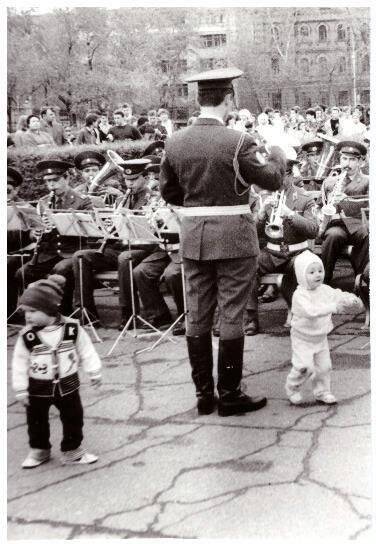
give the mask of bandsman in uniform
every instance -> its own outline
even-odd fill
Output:
[[[132,248],[131,252],[127,251],[127,246],[119,240],[109,240],[101,252],[94,250],[88,250],[78,251],[73,257],[73,269],[75,281],[75,288],[74,301],[76,308],[80,308],[81,292],[81,287],[83,304],[92,319],[100,326],[99,318],[94,299],[95,273],[118,269],[119,273],[119,303],[121,308],[122,322],[127,321],[132,312],[129,269],[129,259],[131,255],[135,266],[155,249],[138,249]],[[144,174],[145,167],[151,162],[147,159],[135,159],[126,161],[122,164],[127,190],[124,196],[120,197],[116,203],[117,207],[133,210],[137,210],[146,206],[150,198],[150,191],[147,187],[147,180]],[[80,283],[80,259],[82,264],[82,287]],[[138,307],[138,300],[136,296],[136,307]]]
[[[188,315],[187,320],[187,344],[193,379],[196,389],[198,414],[210,414],[215,408],[211,328],[217,300],[220,312],[220,334],[218,358],[218,414],[224,416],[258,410],[266,405],[266,397],[248,397],[241,390],[244,340],[243,317],[251,282],[255,281],[258,250],[256,225],[250,211],[248,191],[252,183],[273,191],[280,188],[285,171],[285,155],[279,147],[272,147],[268,160],[260,160],[256,154],[256,143],[251,136],[226,127],[224,123],[227,114],[234,109],[232,81],[243,73],[235,68],[207,72],[188,78],[186,82],[198,82],[198,100],[202,111],[194,125],[175,133],[166,141],[164,158],[161,164],[160,184],[162,196],[169,205],[182,206],[179,212],[182,218],[181,233],[181,247],[186,279]]]
[[[339,166],[348,172],[339,191],[332,202],[336,209],[336,213],[327,224],[324,232],[319,232],[323,238],[321,256],[325,270],[325,283],[331,283],[335,266],[337,260],[346,245],[354,245],[353,252],[351,256],[355,273],[362,272],[369,260],[369,238],[368,231],[362,223],[361,208],[369,208],[369,177],[360,171],[368,149],[362,144],[355,141],[342,141],[335,147],[339,154]],[[326,201],[335,187],[337,180],[337,176],[330,176],[323,181],[323,191]]]
[[[272,228],[267,227],[274,205],[278,204],[273,196],[265,197],[258,213],[257,222],[257,227],[261,237],[265,233],[267,245],[261,250],[258,260],[257,277],[270,273],[284,273],[281,291],[290,308],[292,301],[292,296],[297,286],[297,282],[294,271],[294,260],[297,255],[309,248],[308,240],[312,240],[316,238],[318,231],[317,219],[313,212],[315,205],[315,201],[311,193],[295,185],[295,178],[292,172],[294,165],[298,164],[297,158],[289,158],[287,162],[286,174],[283,183],[285,202],[281,207],[280,213],[281,223],[280,236],[274,237]],[[251,286],[251,290],[247,304],[245,335],[252,336],[258,334],[259,330],[258,309],[258,281]],[[273,230],[278,234],[278,228]]]
[[[114,187],[108,186],[108,181],[104,182],[104,187],[100,188],[99,194],[103,194],[103,197],[94,195],[89,195],[88,194],[92,180],[100,171],[106,162],[105,157],[100,152],[89,150],[77,154],[74,158],[75,167],[79,171],[84,182],[75,187],[76,191],[82,194],[88,195],[93,205],[95,208],[103,208],[105,205],[105,200],[110,194],[114,199],[122,195],[121,191]]]
[[[64,315],[69,315],[72,311],[73,276],[72,275],[71,258],[73,254],[85,241],[78,237],[60,235],[50,222],[46,215],[49,209],[72,210],[89,210],[93,208],[90,199],[70,187],[68,170],[73,166],[66,161],[56,160],[44,160],[37,163],[37,172],[46,184],[50,193],[38,200],[38,207],[40,215],[45,218],[46,227],[45,232],[35,232],[38,240],[36,249],[31,261],[18,270],[16,275],[19,288],[26,287],[30,283],[45,277],[50,273],[54,273],[62,275],[66,278],[66,282],[61,311]]]
[[[304,182],[304,186],[306,190],[320,190],[321,185],[315,180],[319,165],[321,153],[323,148],[323,141],[317,141],[319,140],[306,143],[301,147],[301,152],[304,153],[304,158],[300,166],[300,172]]]
[[[27,204],[18,198],[18,193],[19,189],[23,182],[23,178],[20,172],[13,167],[7,166],[7,205],[11,214],[16,213],[20,213],[24,217],[24,221],[21,216],[21,222],[22,228],[12,228],[12,222],[8,223],[7,238],[7,302],[7,316],[10,318],[8,322],[15,323],[20,323],[20,315],[13,315],[16,309],[17,305],[18,292],[15,275],[18,269],[31,258],[26,252],[22,258],[18,252],[33,242],[31,231],[33,224],[33,218],[24,211],[18,209],[14,210],[14,206],[21,205],[23,206]],[[30,210],[33,214],[35,219],[36,210],[30,206]],[[17,255],[10,255],[13,253],[17,253]]]

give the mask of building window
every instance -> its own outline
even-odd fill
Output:
[[[280,38],[279,34],[279,30],[277,26],[272,26],[271,30],[272,36],[278,43]]]
[[[279,90],[276,92],[272,92],[272,105],[273,109],[276,109],[281,110],[282,104],[282,98],[281,91]]]
[[[185,72],[187,71],[187,60],[185,59],[178,59],[180,60],[172,61],[162,60],[161,63],[161,71],[164,73],[168,73],[174,71],[178,73]]]
[[[188,97],[188,85],[186,84],[180,84],[176,85],[176,93],[178,97],[184,98]]]
[[[337,27],[337,40],[342,42],[345,41],[346,41],[346,32],[344,27],[343,24],[339,24]]]
[[[301,95],[301,101],[302,107],[306,109],[307,108],[311,107],[311,98],[304,92],[302,92]]]
[[[205,35],[201,36],[202,43],[202,47],[209,48],[222,46],[226,44],[226,34],[213,34],[211,35]]]
[[[360,33],[361,33],[361,37],[364,43],[368,43],[369,41],[369,26],[367,23],[363,23],[361,26]]]
[[[280,72],[279,61],[280,60],[276,57],[274,57],[271,59],[271,63],[272,73],[276,75],[277,74]]]
[[[362,58],[361,63],[361,72],[364,73],[368,73],[369,71],[369,57],[367,54]]]
[[[325,56],[321,56],[318,60],[319,70],[320,75],[324,75],[327,74],[328,70],[327,58]]]
[[[223,68],[227,66],[227,60],[222,58],[209,58],[207,59],[201,59],[200,64],[201,69],[204,70],[209,70],[214,69]]]
[[[327,29],[326,25],[322,24],[323,25],[320,25],[318,29],[319,37],[319,41],[322,42],[327,40]]]
[[[309,36],[309,26],[307,25],[302,25],[300,28],[300,36],[303,38],[305,38]]]
[[[345,73],[346,71],[346,58],[344,57],[340,57],[339,61],[338,68],[339,73]]]
[[[308,75],[309,73],[309,63],[308,59],[304,58],[302,58],[300,62],[300,67],[302,75]]]
[[[210,12],[202,17],[201,19],[201,23],[204,24],[212,24],[210,25],[218,24],[222,24],[224,19],[224,13],[219,11],[215,10],[217,11]]]
[[[346,89],[346,91],[339,91],[338,98],[338,105],[341,107],[349,105],[349,93]]]
[[[368,90],[362,90],[360,94],[360,101],[362,104],[366,104],[369,105],[370,101],[370,91]]]

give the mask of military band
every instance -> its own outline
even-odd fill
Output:
[[[224,69],[201,73],[186,80],[197,83],[201,112],[194,124],[167,137],[152,119],[149,123],[155,139],[138,159],[124,160],[114,154],[109,158],[97,151],[82,151],[74,157],[74,166],[82,181],[77,187],[71,188],[69,171],[73,164],[55,158],[37,163],[37,174],[45,184],[47,194],[38,200],[36,208],[18,200],[18,190],[24,179],[16,169],[8,166],[8,285],[17,287],[8,291],[8,316],[17,321],[17,298],[30,283],[55,273],[67,278],[61,310],[66,316],[84,307],[95,326],[101,326],[101,319],[95,303],[96,273],[117,270],[119,283],[119,330],[123,329],[132,315],[134,302],[137,315],[142,305],[142,314],[152,326],[158,328],[171,325],[174,320],[161,292],[162,279],[172,295],[178,316],[185,316],[182,270],[186,281],[187,311],[187,331],[183,319],[175,325],[174,334],[185,334],[199,413],[212,413],[217,401],[219,413],[223,416],[261,409],[266,403],[265,397],[247,396],[241,390],[244,336],[258,334],[258,282],[265,273],[283,272],[282,293],[289,306],[297,284],[294,272],[294,258],[316,242],[320,244],[326,284],[332,282],[336,263],[346,245],[353,245],[352,262],[355,272],[369,275],[369,233],[361,214],[368,208],[369,177],[363,173],[367,148],[359,142],[326,140],[318,134],[300,148],[298,158],[285,158],[285,144],[259,147],[251,135],[227,127],[223,121],[233,108],[233,80],[241,76],[239,69]],[[59,213],[72,210],[89,214],[103,235],[94,240],[84,235],[73,236],[62,233],[57,226]],[[114,216],[127,223],[134,210],[147,217],[156,240],[122,239],[115,230]],[[214,393],[212,339],[213,314],[217,304],[219,309],[218,402]],[[156,211],[171,209],[179,220],[179,229],[173,241],[162,236],[161,221]],[[22,207],[29,207],[41,222],[26,221]],[[107,182],[113,176],[123,189]],[[34,251],[21,252],[33,241]]]

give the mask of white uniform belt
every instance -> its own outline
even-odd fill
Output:
[[[330,217],[330,221],[333,220],[338,219],[342,219],[342,215],[340,213],[336,213],[334,214]]]
[[[213,206],[191,207],[175,207],[171,208],[178,214],[184,217],[205,216],[212,216],[233,215],[250,214],[250,209],[249,205],[235,205],[233,206]]]
[[[309,242],[305,241],[303,242],[289,245],[285,244],[284,245],[274,244],[270,242],[267,243],[267,248],[276,251],[281,251],[285,250],[292,251],[296,251],[302,249],[308,248],[308,243]]]

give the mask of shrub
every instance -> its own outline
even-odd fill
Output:
[[[105,155],[107,150],[111,149],[117,153],[125,160],[140,157],[147,146],[151,142],[141,140],[139,141],[126,140],[119,142],[106,142],[99,145],[74,145],[54,146],[42,148],[34,147],[8,148],[7,153],[8,165],[13,167],[20,171],[24,179],[19,192],[19,196],[23,199],[28,200],[35,200],[46,194],[46,187],[42,180],[37,175],[36,165],[39,161],[44,160],[53,159],[64,160],[72,163],[72,168],[70,171],[71,184],[73,188],[80,181],[80,177],[74,167],[74,157],[79,153],[83,151],[90,150],[100,151]]]

